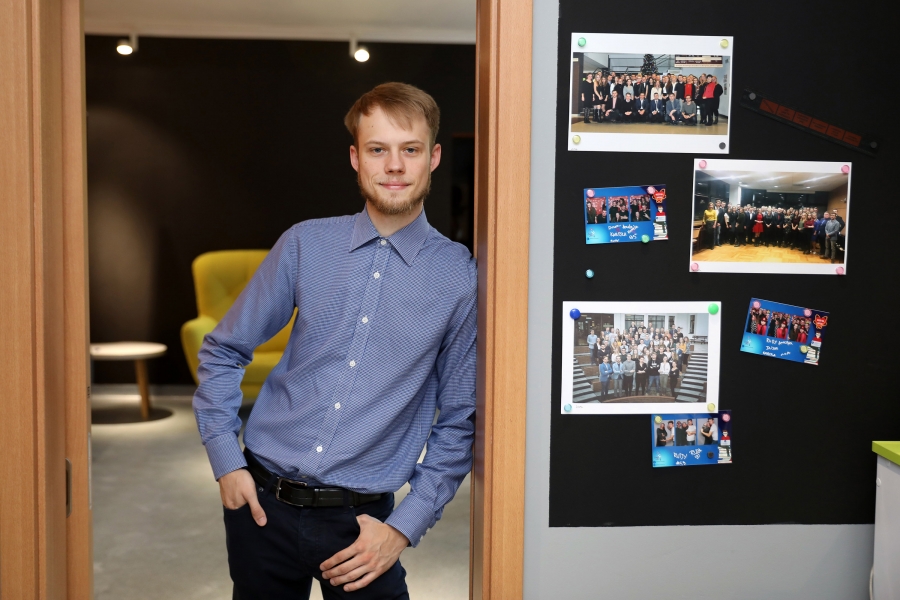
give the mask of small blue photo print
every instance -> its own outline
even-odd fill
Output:
[[[731,410],[714,413],[661,414],[651,415],[652,464],[654,468],[719,464],[730,464],[732,460],[731,450],[732,424]]]
[[[667,240],[666,189],[664,184],[646,186],[632,186],[609,188],[589,188],[584,190],[584,216],[586,227],[586,244],[600,244]]]
[[[829,312],[752,298],[749,307],[741,344],[741,351],[806,364],[818,365],[821,354],[823,339],[829,320]]]

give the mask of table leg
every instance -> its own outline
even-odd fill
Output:
[[[136,376],[141,398],[141,415],[143,420],[148,420],[150,416],[150,405],[149,384],[147,372],[147,364],[145,359],[140,359],[135,361]]]

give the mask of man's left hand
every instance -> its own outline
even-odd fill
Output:
[[[357,590],[365,587],[392,567],[409,543],[406,537],[397,530],[368,515],[363,514],[357,517],[360,528],[360,535],[352,545],[334,555],[320,565],[324,578],[334,586],[345,584],[343,589],[348,592]]]

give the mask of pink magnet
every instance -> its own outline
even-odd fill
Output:
[[[837,269],[835,270],[837,275],[842,275],[846,272],[845,271],[844,267],[840,266],[835,268]]]
[[[759,301],[754,301],[753,304],[753,308],[759,309],[761,306],[761,305]]]
[[[841,168],[841,172],[844,174],[848,174],[850,171],[850,166],[848,165],[843,165]]]
[[[705,169],[707,166],[707,162],[706,160],[702,160],[698,162],[700,169]]]
[[[692,264],[691,262],[691,271],[698,271],[699,269],[699,265],[697,262],[693,262]]]
[[[592,188],[587,190],[587,195],[589,198],[593,198],[595,194]]]

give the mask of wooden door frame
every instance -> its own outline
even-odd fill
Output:
[[[479,0],[477,10],[476,59],[476,252],[478,264],[478,405],[472,491],[472,518],[470,554],[470,598],[503,600],[523,598],[525,439],[528,275],[531,124],[532,0]]]
[[[0,202],[3,208],[0,230],[0,309],[7,360],[0,374],[5,455],[0,467],[0,597],[22,599],[90,598],[93,593],[89,485],[88,321],[87,306],[84,78],[82,0],[28,0],[0,4],[0,181]],[[66,458],[74,468],[67,474]],[[67,496],[72,510],[67,517]]]
[[[81,0],[30,0],[0,5],[0,130],[6,134],[0,147],[0,196],[5,217],[0,220],[0,307],[8,359],[0,375],[6,458],[0,464],[0,597],[22,599],[91,598],[93,593],[92,522],[90,491],[90,392],[89,388],[84,40]],[[527,322],[530,160],[532,1],[528,0],[479,0],[477,9],[476,158],[476,252],[479,266],[478,409],[472,491],[470,596],[476,600],[521,598],[523,573],[526,373],[526,348],[523,324]],[[71,462],[71,513],[66,517],[66,458]]]

